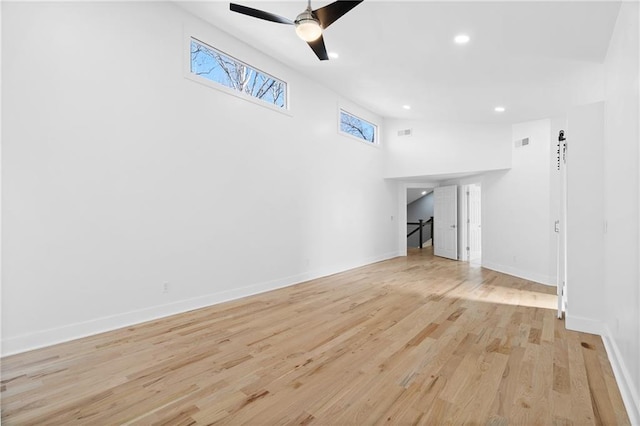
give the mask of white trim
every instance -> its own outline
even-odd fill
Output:
[[[601,336],[619,389],[629,418],[632,425],[640,425],[640,390],[635,387],[628,369],[625,364],[615,340],[612,336],[609,328],[605,324],[604,332]]]
[[[458,227],[458,237],[460,242],[458,250],[459,254],[458,257],[460,261],[469,261],[469,252],[467,248],[469,244],[468,234],[469,230],[468,222],[469,216],[469,188],[471,184],[458,185],[459,190],[460,202],[458,206],[458,216],[459,220]]]
[[[407,184],[398,184],[399,189],[398,198],[399,205],[397,217],[398,217],[398,221],[397,225],[398,229],[398,251],[401,256],[407,256],[408,252],[407,243],[407,238],[406,236],[408,232],[407,219]]]
[[[555,277],[545,275],[541,274],[533,273],[508,266],[502,265],[487,261],[483,258],[481,262],[483,268],[492,270],[524,279],[538,283],[550,286],[556,286],[555,281]]]
[[[361,262],[345,263],[297,275],[250,285],[240,288],[211,294],[172,303],[114,315],[68,325],[14,337],[2,339],[2,357],[7,356],[110,331],[213,305],[282,288],[364,266],[399,256],[398,252],[390,252],[377,256],[371,257]]]
[[[202,37],[195,31],[184,29],[184,45],[183,76],[187,79],[224,93],[244,100],[276,112],[292,117],[290,102],[291,96],[290,97],[291,85],[287,80],[275,76],[271,73],[264,71],[258,67],[250,64],[234,55],[228,53],[222,49],[213,46],[207,41],[207,37]],[[203,77],[196,75],[191,72],[191,43],[192,39],[213,49],[264,74],[284,83],[286,86],[285,107],[281,107],[259,99],[245,93],[237,91]]]
[[[604,326],[602,322],[595,319],[572,315],[570,311],[570,307],[569,306],[565,314],[565,326],[568,330],[592,334],[598,335],[602,336],[604,330]]]

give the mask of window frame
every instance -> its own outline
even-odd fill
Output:
[[[368,119],[364,118],[360,115],[352,113],[349,109],[339,105],[338,110],[337,118],[338,132],[341,135],[360,142],[369,146],[380,147],[380,126],[376,123]],[[364,122],[372,126],[374,129],[373,141],[366,140],[366,139],[355,136],[349,133],[342,130],[341,123],[341,116],[342,112],[346,114]]]
[[[202,37],[192,32],[185,33],[184,64],[184,77],[190,80],[216,90],[236,97],[271,110],[290,116],[292,115],[290,108],[290,93],[291,85],[287,80],[277,77],[270,73],[264,71],[259,67],[250,64],[228,53],[224,50],[213,46],[205,41],[204,42]],[[202,45],[211,50],[227,57],[268,77],[285,84],[284,106],[282,107],[251,95],[231,88],[223,84],[199,75],[192,72],[191,51],[191,45],[192,41]]]

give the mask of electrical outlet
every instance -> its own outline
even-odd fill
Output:
[[[169,284],[168,282],[164,282],[162,286],[162,293],[168,293],[169,291]]]

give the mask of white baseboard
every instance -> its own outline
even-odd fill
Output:
[[[556,286],[556,276],[549,276],[541,274],[534,273],[509,266],[502,265],[488,261],[482,260],[482,267],[499,272],[521,278],[538,283],[551,286]]]
[[[565,327],[569,330],[587,333],[594,334],[602,336],[604,331],[604,326],[602,322],[593,319],[577,316],[571,315],[569,309],[565,314]]]
[[[390,252],[385,254],[365,259],[359,262],[345,263],[296,275],[254,284],[235,289],[218,292],[198,297],[113,315],[67,325],[60,327],[38,331],[33,333],[2,339],[2,357],[77,339],[181,313],[289,286],[353,269],[400,256],[398,252]]]
[[[634,384],[631,376],[621,355],[618,347],[608,327],[604,326],[604,332],[601,336],[619,389],[631,424],[636,426],[640,425],[640,393],[639,384]]]

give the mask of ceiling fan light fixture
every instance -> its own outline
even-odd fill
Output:
[[[311,0],[307,0],[307,8],[293,20],[265,11],[233,3],[230,3],[230,11],[266,21],[287,25],[294,25],[296,33],[302,40],[306,42],[313,51],[319,60],[323,61],[335,56],[327,52],[323,37],[323,31],[363,1],[359,0],[348,1],[342,0],[336,0],[331,3],[319,8],[316,10],[311,9]]]
[[[470,41],[470,37],[468,35],[464,34],[458,34],[454,39],[455,43],[458,44],[465,44],[469,42]]]
[[[316,40],[322,35],[322,28],[319,21],[314,17],[311,11],[307,10],[299,15],[295,21],[296,28],[295,29],[297,35],[304,41],[309,42]]]

